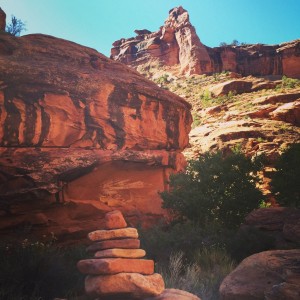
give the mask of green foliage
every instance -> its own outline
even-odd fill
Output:
[[[20,35],[22,31],[26,31],[26,27],[25,23],[21,20],[16,18],[16,17],[12,15],[11,19],[11,23],[6,26],[6,30],[5,31],[14,36],[18,36]]]
[[[177,218],[182,219],[186,218],[190,220],[201,224],[210,223],[216,223],[227,228],[234,228],[239,226],[247,214],[252,210],[258,207],[260,202],[265,198],[256,187],[258,180],[257,173],[261,167],[260,163],[251,160],[240,153],[233,153],[224,158],[221,153],[218,152],[213,154],[207,153],[195,160],[189,162],[186,172],[173,175],[170,178],[170,192],[166,191],[160,194],[163,200],[163,207],[171,210]]]
[[[168,74],[163,74],[163,75],[156,79],[155,81],[156,83],[161,85],[169,83]]]
[[[25,240],[19,244],[2,243],[0,246],[0,299],[7,300],[49,300],[58,297],[72,299],[76,299],[76,295],[83,293],[83,286],[84,278],[76,268],[76,263],[86,255],[83,247],[70,247],[67,249],[60,248],[51,242],[32,242]]]
[[[249,256],[256,253],[269,250],[275,248],[275,238],[260,230],[253,227],[248,227],[244,228],[241,228],[238,232],[229,243],[228,248],[231,255],[233,257],[238,261],[240,261]]]
[[[271,184],[270,182],[272,192],[275,196],[278,203],[284,206],[300,207],[300,188],[299,190],[300,182],[300,143],[297,143],[290,146],[280,157],[276,163],[275,166],[276,171],[272,177]]]
[[[288,78],[288,77],[284,75],[282,78],[282,88],[296,88],[294,87],[300,86],[300,80],[296,79]]]

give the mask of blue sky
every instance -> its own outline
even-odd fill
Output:
[[[28,31],[23,34],[36,33],[44,33],[67,39],[96,49],[109,57],[111,45],[114,41],[123,37],[128,38],[134,36],[134,29],[147,29],[153,31],[158,30],[168,16],[168,12],[171,8],[181,5],[189,11],[191,23],[195,26],[201,41],[208,46],[213,47],[224,41],[230,43],[234,38],[241,42],[275,44],[300,38],[300,0],[183,0],[179,1],[175,0],[0,0],[0,6],[7,14],[8,21],[12,14],[26,22]]]

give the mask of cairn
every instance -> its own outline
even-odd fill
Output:
[[[142,259],[146,254],[145,250],[140,249],[140,242],[138,238],[138,233],[136,229],[128,227],[123,215],[120,211],[113,211],[105,214],[105,230],[97,230],[88,234],[88,238],[93,242],[87,249],[87,251],[94,254],[94,258],[82,260],[78,262],[77,266],[80,272],[87,275],[85,282],[85,290],[88,295],[100,299],[143,299],[160,295],[164,290],[164,281],[160,274],[154,273],[154,260]]]

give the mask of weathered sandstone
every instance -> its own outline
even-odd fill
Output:
[[[145,256],[146,254],[146,252],[142,249],[120,249],[116,248],[114,249],[109,249],[98,251],[96,252],[94,256],[97,258],[111,258],[115,257],[122,258],[141,258]]]
[[[281,299],[289,299],[294,300],[299,299],[300,293],[300,284],[299,277],[300,269],[299,265],[300,250],[278,250],[262,252],[251,256],[243,260],[236,269],[227,276],[223,281],[220,287],[221,300],[251,300],[266,299],[270,300]]]
[[[109,212],[105,216],[105,228],[108,229],[116,229],[123,228],[127,227],[127,224],[121,212],[117,210]]]
[[[190,23],[188,12],[180,6],[170,10],[169,15],[164,24],[158,31],[150,33],[136,30],[137,36],[132,38],[124,39],[114,42],[111,51],[111,58],[136,68],[138,65],[146,65],[147,62],[156,61],[167,66],[179,66],[181,73],[188,75],[193,74],[207,74],[218,73],[224,71],[230,71],[244,75],[253,75],[257,76],[270,75],[286,75],[290,77],[300,78],[300,40],[296,40],[291,42],[278,45],[264,45],[260,44],[237,46],[230,46],[211,48],[202,44],[194,28]]]
[[[6,16],[5,12],[1,9],[1,6],[0,8],[0,31],[5,31],[6,23]]]
[[[154,260],[137,259],[115,258],[105,258],[103,259],[89,259],[83,260],[78,262],[77,266],[80,272],[84,274],[94,275],[115,274],[124,272],[131,273],[139,273],[145,275],[150,275],[154,273]]]
[[[136,229],[134,228],[122,228],[124,229],[104,230],[98,230],[91,232],[88,234],[88,238],[92,241],[98,241],[115,239],[122,238],[138,238],[138,233]]]
[[[123,238],[125,239],[115,240],[107,240],[99,242],[94,243],[90,245],[87,249],[88,252],[95,252],[101,250],[116,248],[127,249],[138,249],[140,246],[140,240],[136,239],[129,239]]]
[[[145,224],[164,214],[158,192],[166,189],[166,180],[171,172],[180,170],[186,163],[181,151],[188,145],[188,134],[191,122],[190,105],[179,97],[158,87],[129,68],[111,60],[94,50],[71,42],[49,36],[36,34],[23,36],[18,38],[5,34],[1,34],[0,59],[0,200],[0,212],[8,223],[13,217],[16,210],[22,216],[29,213],[34,206],[37,210],[47,203],[47,211],[43,208],[43,212],[50,221],[51,230],[59,234],[62,227],[70,228],[59,215],[48,212],[53,209],[53,202],[59,203],[68,202],[79,206],[89,204],[99,211],[98,218],[103,212],[118,208],[130,216],[130,221]],[[75,216],[72,221],[72,233],[81,232],[88,225],[82,222],[75,222]]]
[[[136,273],[121,273],[113,275],[109,275],[87,276],[85,282],[86,291],[88,295],[92,296],[96,296],[100,295],[104,297],[117,295],[118,296],[130,297],[140,299],[161,294],[164,289],[164,282],[161,276],[156,273],[152,275],[143,275]]]
[[[200,298],[195,295],[192,294],[185,291],[180,290],[176,289],[165,289],[162,294],[161,294],[158,296],[145,299],[146,300],[201,300]]]

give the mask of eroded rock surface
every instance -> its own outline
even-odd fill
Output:
[[[267,300],[287,299],[294,300],[299,299],[300,295],[300,249],[295,250],[278,250],[262,252],[251,256],[243,260],[237,268],[224,279],[220,287],[221,300],[248,300],[269,299]]]
[[[1,6],[0,8],[0,31],[5,31],[6,23],[6,16],[5,12],[1,9]]]
[[[208,74],[226,71],[230,71],[239,73],[243,75],[254,75],[258,76],[267,75],[280,75],[284,74],[290,77],[300,77],[300,40],[298,40],[278,45],[264,45],[260,44],[237,46],[229,46],[212,48],[208,47],[201,43],[199,38],[189,20],[188,12],[180,6],[170,10],[169,15],[164,24],[158,31],[154,32],[142,31],[136,30],[137,36],[132,38],[125,39],[121,39],[113,43],[113,47],[111,50],[111,58],[134,67],[145,64],[150,61],[156,60],[160,63],[167,66],[178,66],[182,74]]]
[[[123,208],[131,221],[150,219],[163,214],[158,191],[164,190],[169,173],[180,169],[186,164],[181,152],[188,143],[188,134],[191,122],[190,105],[179,97],[158,87],[132,70],[119,63],[112,61],[94,50],[65,40],[38,34],[24,36],[17,38],[3,33],[0,37],[0,167],[0,181],[1,213],[6,221],[12,220],[11,214],[17,211],[23,215],[32,209],[32,205],[26,208],[25,201],[37,201],[34,205],[39,212],[37,203],[49,199],[48,209],[53,201],[60,202],[68,201],[79,204],[89,204],[101,213],[115,207]],[[58,225],[63,220],[49,214],[44,210],[45,218]],[[81,231],[81,222],[77,222],[73,230]]]

